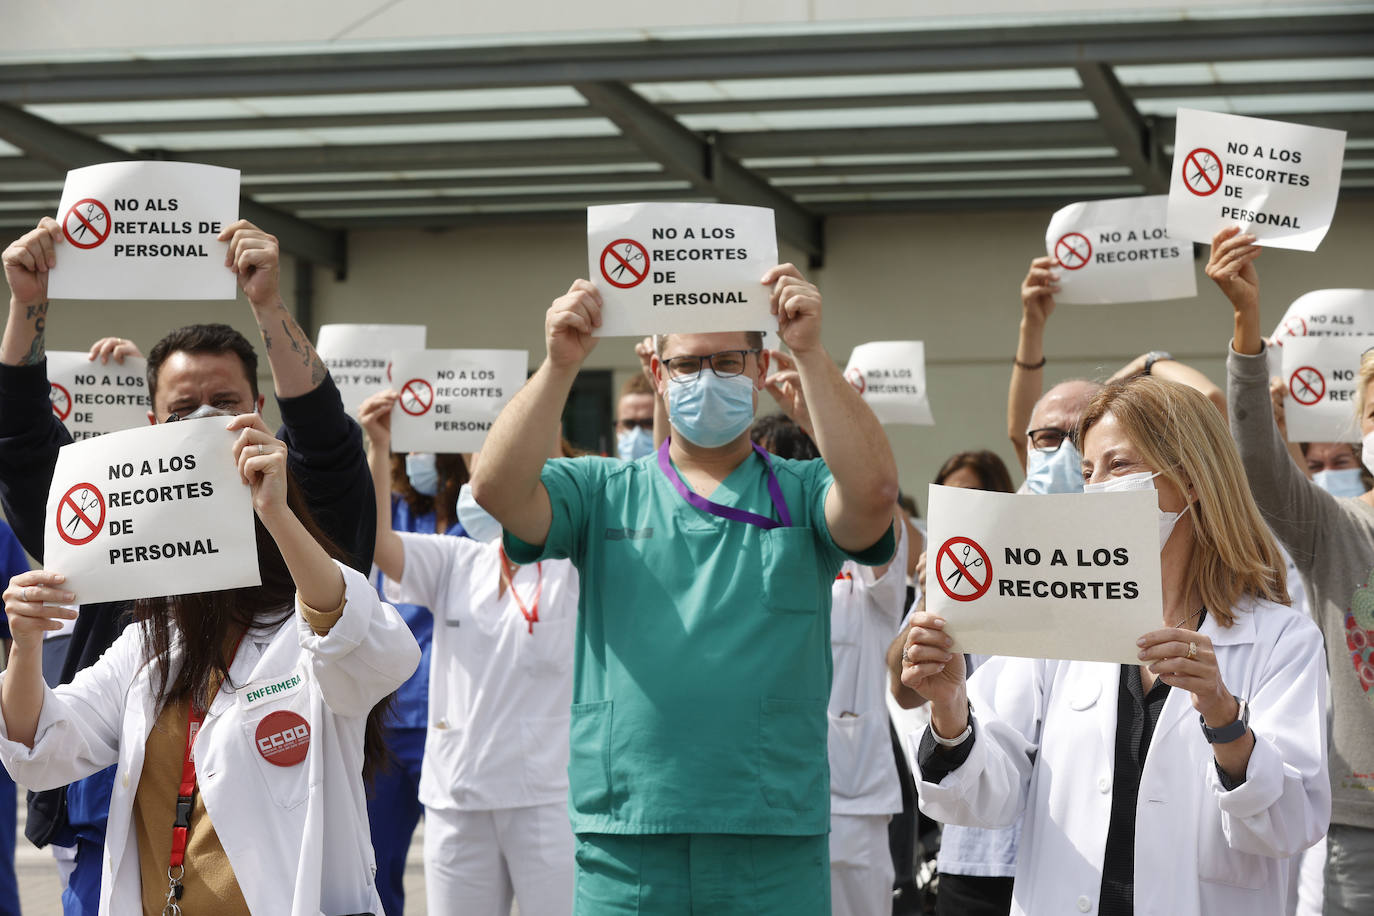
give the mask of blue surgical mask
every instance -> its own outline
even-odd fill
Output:
[[[475,501],[469,484],[464,484],[460,489],[457,502],[457,513],[459,522],[470,538],[477,541],[488,542],[495,540],[502,535],[502,525]]]
[[[436,464],[436,457],[434,453],[416,453],[405,456],[405,470],[411,486],[417,492],[426,496],[434,496],[437,492],[439,479]]]
[[[1362,468],[1346,468],[1344,469],[1328,469],[1313,473],[1312,482],[1333,496],[1339,498],[1351,498],[1361,496],[1366,490],[1362,478]]]
[[[673,428],[695,445],[705,448],[716,448],[732,442],[746,431],[753,420],[755,391],[752,379],[744,374],[727,378],[719,378],[708,368],[704,367],[694,378],[680,382],[670,382],[668,387],[669,415]]]
[[[620,458],[629,461],[637,460],[653,452],[653,436],[649,431],[639,427],[634,427],[629,430],[619,433],[617,437],[617,452]]]
[[[1065,439],[1055,451],[1051,452],[1030,448],[1027,458],[1026,488],[1028,492],[1041,495],[1075,493],[1083,492],[1082,461],[1080,453],[1070,440]]]

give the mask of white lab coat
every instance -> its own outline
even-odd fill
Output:
[[[1317,841],[1326,832],[1331,806],[1326,756],[1325,665],[1321,634],[1309,619],[1274,603],[1247,600],[1237,609],[1235,625],[1223,630],[1210,615],[1201,628],[1214,644],[1223,681],[1230,691],[1251,701],[1250,726],[1257,738],[1244,783],[1229,793],[1222,788],[1188,692],[1175,688],[1169,694],[1152,737],[1140,784],[1135,823],[1135,912],[1141,916],[1281,915],[1285,910],[1287,857]],[[977,725],[975,744],[966,763],[938,784],[917,780],[921,809],[941,822],[1004,828],[1025,808],[1012,914],[1089,913],[1097,909],[1110,810],[1120,667],[1112,664],[994,657],[969,680],[969,691]]]
[[[211,704],[194,748],[199,790],[250,910],[259,915],[324,916],[370,911],[380,914],[362,777],[364,723],[371,707],[406,680],[419,664],[419,648],[397,611],[382,602],[363,575],[343,566],[347,601],[341,618],[325,636],[317,636],[297,613],[272,630],[250,632],[241,643],[226,682]],[[103,867],[100,916],[141,912],[141,882],[132,812],[147,740],[159,710],[152,686],[157,666],[144,664],[141,627],[130,625],[95,665],[81,671],[71,684],[46,690],[33,748],[10,741],[0,721],[0,758],[17,782],[34,789],[55,788],[118,763],[110,806]],[[304,762],[287,768],[269,763],[257,752],[255,727],[267,714],[288,709],[306,718],[311,742]],[[298,673],[302,680],[289,688],[255,693],[258,688],[287,684]],[[172,648],[173,674],[181,652]]]
[[[480,811],[567,803],[572,675],[580,581],[571,560],[554,560],[518,567],[513,585],[528,606],[538,591],[538,621],[530,627],[509,588],[499,598],[500,544],[450,536],[400,532],[404,553],[403,581],[383,580],[388,599],[429,607],[434,615],[429,687],[429,721],[418,798],[428,808],[456,811]]]

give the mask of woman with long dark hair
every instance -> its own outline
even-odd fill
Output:
[[[41,680],[41,636],[77,612],[58,606],[81,600],[65,588],[61,571],[36,570],[13,577],[3,596],[14,642],[0,689],[0,757],[17,781],[36,789],[60,785],[118,763],[110,809],[100,913],[351,915],[379,911],[364,802],[364,780],[382,753],[378,726],[382,701],[414,670],[420,653],[399,615],[379,599],[364,577],[336,560],[287,472],[285,448],[253,413],[229,420],[228,429],[242,431],[232,447],[243,479],[252,491],[262,585],[249,588],[140,600],[136,620],[95,665],[82,671],[71,684],[49,690]]]

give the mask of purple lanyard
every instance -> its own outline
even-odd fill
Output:
[[[752,446],[763,460],[767,469],[769,494],[780,521],[748,511],[715,503],[691,491],[673,467],[669,458],[670,438],[666,438],[658,450],[658,461],[661,471],[686,502],[698,510],[729,520],[755,525],[766,530],[782,527],[791,527],[792,522],[768,453],[756,444]]]

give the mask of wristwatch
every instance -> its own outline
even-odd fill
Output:
[[[1199,716],[1202,730],[1207,741],[1212,744],[1228,743],[1237,740],[1245,735],[1248,729],[1248,718],[1249,712],[1247,700],[1234,696],[1239,706],[1237,718],[1229,724],[1215,729],[1209,727],[1203,717]]]
[[[1162,350],[1154,350],[1146,354],[1144,366],[1141,373],[1146,376],[1150,376],[1154,364],[1160,360],[1172,360],[1173,358],[1169,352]]]

